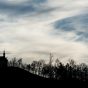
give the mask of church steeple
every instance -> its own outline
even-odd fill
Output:
[[[5,59],[5,49],[3,52],[3,56]]]

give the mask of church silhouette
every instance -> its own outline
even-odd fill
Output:
[[[5,68],[8,66],[8,60],[7,60],[5,51],[3,51],[3,56],[0,56],[0,69]]]

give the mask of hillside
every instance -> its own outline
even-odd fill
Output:
[[[35,75],[25,70],[15,67],[8,67],[8,68],[0,71],[0,80],[3,80],[1,79],[6,80],[12,81],[10,80],[14,81],[12,80],[16,80],[19,81],[17,80],[21,81],[25,81],[29,80],[27,81],[34,80],[45,80],[45,78]]]
[[[55,83],[55,85],[60,86],[62,88],[63,87],[64,88],[64,86],[69,88],[73,87],[71,86],[72,84],[74,88],[75,87],[81,88],[85,87],[86,88],[86,83],[81,83],[81,82],[74,79],[72,80],[57,80],[45,78],[38,76],[29,72],[19,68],[15,67],[8,67],[7,69],[1,70],[0,71],[0,82],[1,80],[3,84],[3,81],[5,83],[9,82],[10,83],[11,82],[15,84],[16,86],[18,82],[19,84],[21,83],[19,82],[24,83],[20,85],[23,85],[26,81],[27,85],[29,85],[29,82],[31,86],[32,85],[33,86],[37,83],[38,86],[40,86],[40,82],[43,82],[44,86],[46,86],[46,84],[53,85],[54,81]],[[34,85],[31,84],[32,83],[34,83]]]

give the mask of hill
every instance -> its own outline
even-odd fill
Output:
[[[45,80],[45,78],[39,76],[31,73],[27,71],[17,67],[8,67],[8,68],[0,71],[0,80],[3,80],[1,79],[5,80],[9,80],[9,81],[13,80],[17,80],[18,81],[19,80],[20,81],[24,80],[23,81],[38,80]]]
[[[84,83],[82,83],[79,81],[74,79],[72,80],[58,80],[50,79],[42,77],[39,76],[31,73],[27,71],[17,67],[8,67],[7,69],[1,70],[0,71],[0,83],[1,81],[5,83],[4,84],[8,82],[10,83],[13,82],[16,86],[18,82],[20,85],[20,81],[22,86],[25,82],[26,82],[28,86],[30,82],[30,85],[34,86],[37,82],[38,87],[39,85],[40,87],[40,83],[41,81],[43,85],[46,86],[46,84],[51,85],[51,87],[54,83],[55,81],[55,85],[60,86],[60,88],[64,88],[64,86],[70,88],[73,86],[74,88],[78,88],[76,87],[81,88],[85,88],[83,87],[87,88],[86,85],[85,81]],[[31,84],[34,83],[34,85]]]

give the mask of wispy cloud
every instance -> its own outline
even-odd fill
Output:
[[[0,1],[0,13],[4,14],[4,13],[11,17],[11,16],[14,17],[15,16],[16,17],[20,15],[20,16],[25,15],[29,15],[29,16],[34,14],[47,12],[53,10],[53,8],[46,7],[48,6],[45,4],[47,1],[48,0],[28,0],[24,1],[26,0],[22,0],[22,2],[18,3],[14,3],[19,1],[11,0],[3,0],[5,1]]]
[[[37,59],[44,58],[47,60],[49,52],[50,52],[54,53],[56,57],[64,56],[67,57],[77,57],[76,60],[78,61],[82,61],[82,58],[87,57],[88,48],[87,45],[87,20],[87,9],[88,1],[86,0],[42,0],[2,0],[4,1],[0,1],[0,50],[6,49],[7,50],[16,52],[15,56],[19,57],[23,56],[22,57],[28,58],[23,60],[27,62],[29,61],[36,58]],[[86,14],[86,15],[79,15],[81,14]],[[86,41],[84,44],[84,40]]]
[[[81,42],[85,41],[83,42],[88,42],[88,14],[82,14],[77,16],[71,17],[69,17],[65,19],[62,19],[60,22],[60,20],[55,22],[54,24],[54,28],[57,30],[59,31],[57,32],[61,31],[67,33],[71,32],[75,33],[75,37],[77,38],[74,38],[78,41],[83,41]]]

